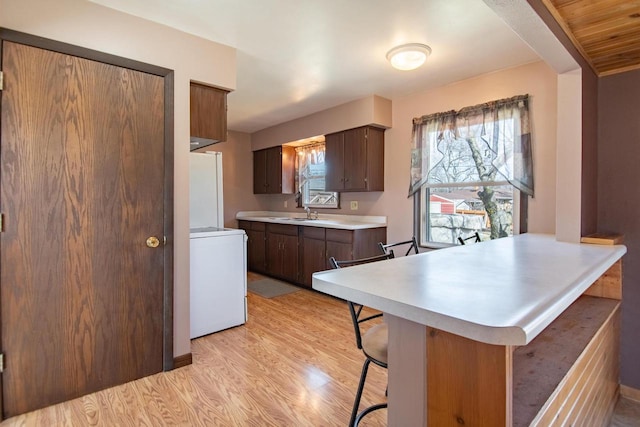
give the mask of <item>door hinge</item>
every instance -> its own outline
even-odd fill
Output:
[[[3,373],[4,371],[4,356],[1,352],[0,354],[0,373]]]
[[[0,90],[3,90],[3,73],[4,72],[0,71]]]
[[[1,212],[0,215],[0,232],[3,232],[4,231],[3,224],[4,226],[3,219],[4,216]]]

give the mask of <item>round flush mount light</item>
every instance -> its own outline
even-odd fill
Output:
[[[406,71],[415,69],[421,66],[426,60],[431,53],[431,48],[426,45],[418,43],[410,43],[394,47],[387,53],[386,57],[393,67],[397,69]]]

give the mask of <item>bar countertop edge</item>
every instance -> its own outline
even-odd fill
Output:
[[[627,252],[624,245],[598,245],[558,242],[553,235],[528,234],[440,250],[337,270],[329,270],[313,274],[313,289],[340,298],[363,304],[400,318],[489,344],[502,345],[526,345],[560,315],[602,275]]]

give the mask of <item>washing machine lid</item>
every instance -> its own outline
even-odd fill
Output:
[[[244,230],[240,229],[227,228],[209,227],[201,227],[199,228],[194,228],[190,229],[190,238],[195,238],[212,237],[226,235],[232,235],[236,234],[243,235],[245,234]]]

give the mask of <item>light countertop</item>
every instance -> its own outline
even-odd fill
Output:
[[[626,247],[621,245],[612,246],[558,242],[553,235],[525,234],[518,236],[450,248],[337,270],[313,273],[313,288],[322,292],[359,303],[408,320],[489,344],[506,345],[526,345],[531,341],[585,291],[597,279],[626,253]]]
[[[299,225],[328,228],[345,229],[351,230],[373,228],[386,227],[386,216],[366,216],[348,215],[326,214],[318,214],[318,219],[307,219],[305,214],[299,214],[291,212],[255,211],[237,212],[236,219],[240,220],[295,225]]]

